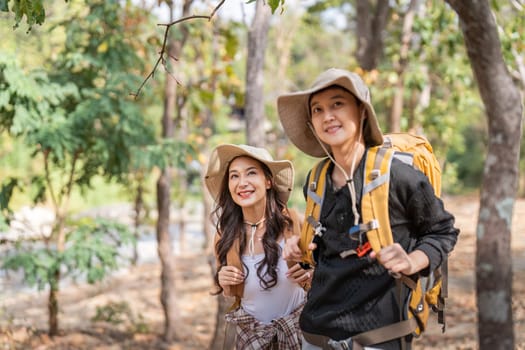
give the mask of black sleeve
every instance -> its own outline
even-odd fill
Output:
[[[442,262],[453,249],[457,241],[459,230],[454,227],[455,220],[452,214],[445,210],[443,201],[435,195],[433,188],[428,179],[422,172],[394,158],[391,169],[390,196],[394,195],[393,206],[402,209],[397,211],[397,215],[404,215],[403,221],[414,243],[413,250],[417,249],[422,251],[428,256],[430,263],[429,268],[422,272],[423,275],[439,266]]]

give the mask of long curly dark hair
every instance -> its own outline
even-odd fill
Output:
[[[261,287],[265,290],[272,288],[277,284],[277,267],[281,252],[281,248],[277,240],[284,231],[292,228],[293,224],[292,220],[288,214],[286,203],[281,200],[270,169],[263,163],[258,161],[262,168],[265,176],[271,182],[271,186],[267,191],[265,214],[266,231],[262,239],[262,243],[264,251],[264,258],[257,268],[257,275],[259,278]],[[214,280],[218,290],[215,294],[222,293],[223,289],[219,284],[218,277],[218,273],[221,267],[227,265],[227,254],[236,239],[239,239],[240,251],[237,253],[241,256],[246,247],[247,242],[246,235],[246,228],[241,207],[234,202],[229,190],[228,183],[229,164],[222,179],[220,192],[216,206],[212,214],[217,217],[216,228],[219,233],[220,237],[215,246],[215,254],[219,264]],[[248,270],[245,265],[246,272]],[[231,163],[235,158],[230,161]]]

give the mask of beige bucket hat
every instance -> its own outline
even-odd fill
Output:
[[[218,146],[212,151],[205,176],[205,183],[214,200],[217,201],[221,190],[222,181],[230,162],[235,158],[242,156],[247,156],[255,159],[266,165],[270,170],[279,193],[278,195],[286,204],[293,188],[294,178],[294,169],[292,163],[288,160],[275,160],[266,149],[247,145],[222,144]]]
[[[310,113],[308,103],[311,94],[333,85],[336,85],[344,88],[350,92],[359,100],[364,104],[367,114],[367,119],[364,130],[364,139],[366,144],[371,146],[376,145],[381,145],[383,142],[383,138],[374,109],[371,103],[369,90],[359,75],[342,69],[330,68],[319,75],[310,88],[304,91],[300,91],[279,96],[277,100],[278,113],[285,132],[290,140],[302,151],[307,154],[316,157],[323,157],[327,155],[307,124],[310,120]],[[329,146],[325,145],[329,149]]]

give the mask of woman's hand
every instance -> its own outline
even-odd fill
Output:
[[[244,281],[244,273],[236,267],[226,265],[219,270],[218,277],[219,284],[224,288],[226,286],[238,285]]]
[[[310,285],[312,280],[313,274],[313,269],[304,270],[298,263],[290,267],[286,273],[288,279],[295,283],[298,283],[300,286],[305,287],[305,285]]]
[[[377,258],[382,265],[393,275],[401,273],[408,276],[416,273],[426,268],[429,264],[429,260],[426,254],[419,250],[415,250],[409,254],[408,254],[398,242],[383,248],[377,254],[374,252],[369,253],[371,258]]]
[[[287,261],[294,261],[296,262],[301,261],[302,257],[302,253],[299,247],[299,237],[297,236],[292,236],[286,240],[285,245],[283,251],[283,259]]]

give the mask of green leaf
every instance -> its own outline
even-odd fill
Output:
[[[30,286],[36,286],[41,290],[47,285],[56,285],[55,275],[59,265],[60,257],[55,251],[43,248],[32,251],[26,251],[20,250],[12,253],[3,259],[2,268],[16,271],[23,270],[25,282]]]
[[[26,16],[26,20],[30,31],[32,24],[42,24],[45,19],[45,11],[42,0],[21,0],[17,1],[14,1],[11,10],[15,15],[15,27],[17,27],[22,20],[23,17]],[[7,7],[7,0],[3,8]]]
[[[281,1],[282,1],[283,7],[284,5],[285,0],[273,0],[268,0],[268,3],[272,11],[272,14],[275,13],[275,12],[281,3]]]
[[[15,189],[17,188],[22,190],[19,184],[19,178],[8,178],[1,184],[0,197],[0,213],[6,222],[8,224],[8,217],[12,212],[9,205]]]

